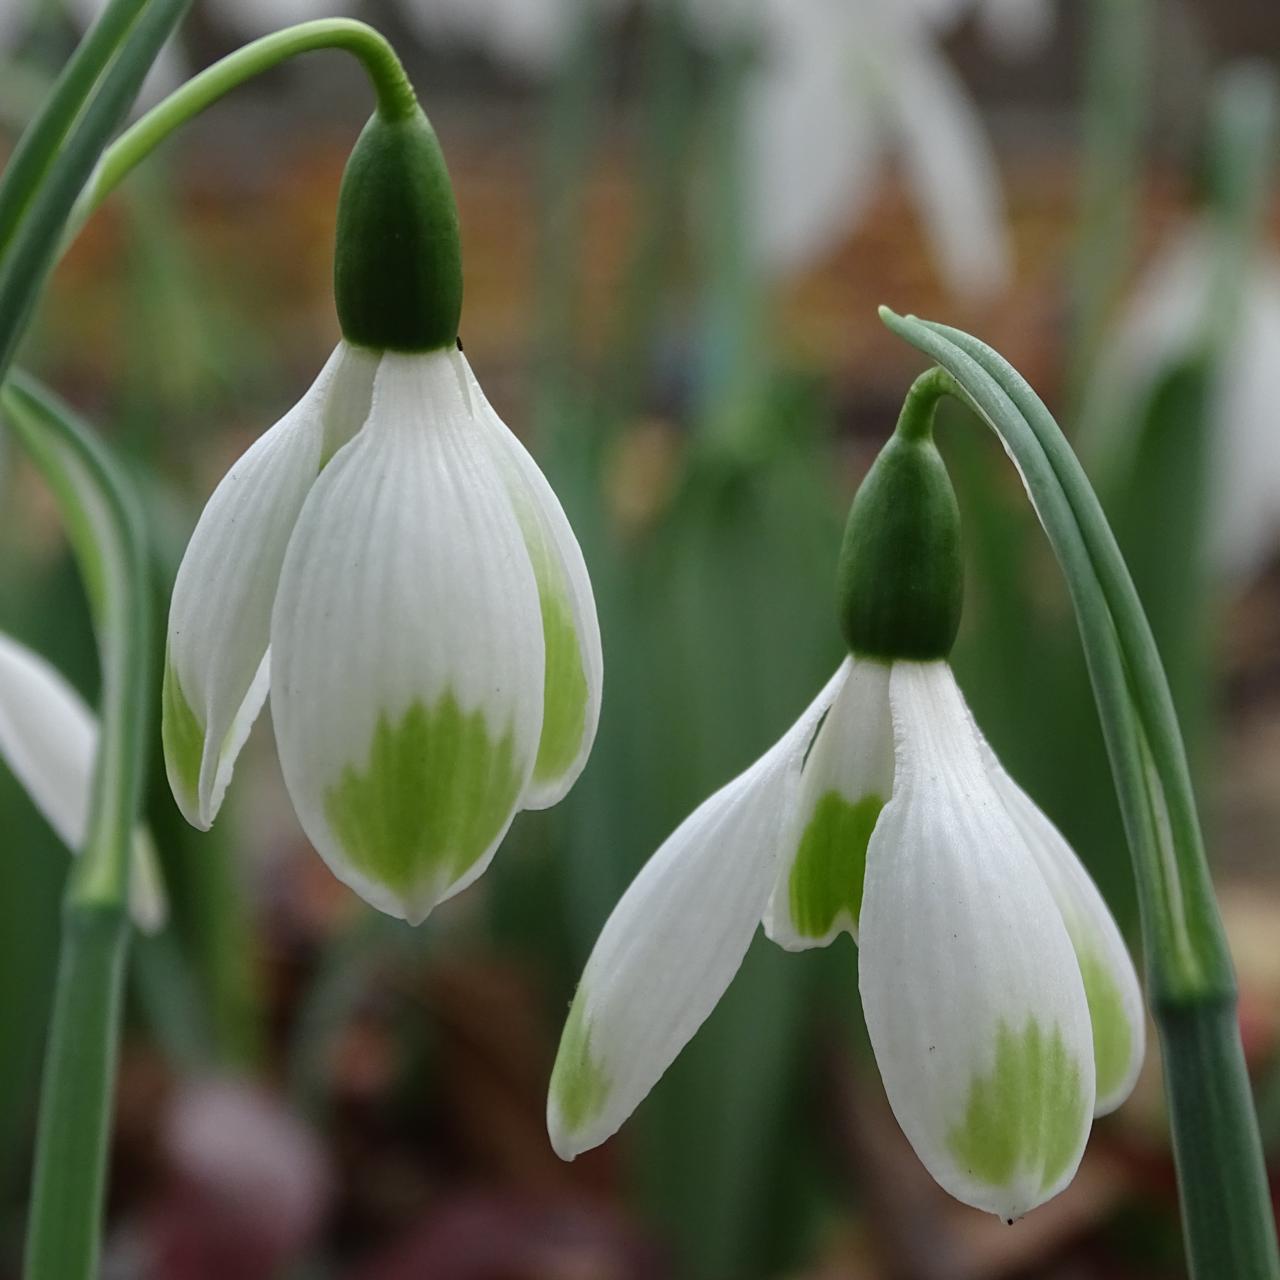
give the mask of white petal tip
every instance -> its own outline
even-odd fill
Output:
[[[564,1130],[562,1126],[549,1120],[548,1130],[551,1146],[557,1156],[566,1163],[570,1163],[587,1148],[583,1146]]]

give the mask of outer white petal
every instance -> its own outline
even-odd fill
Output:
[[[889,692],[898,746],[894,796],[882,815],[868,853],[860,939],[860,984],[869,1034],[893,1112],[919,1157],[942,1187],[965,1202],[1012,1220],[1058,1192],[1074,1175],[1091,1126],[1095,1091],[1089,1011],[1078,965],[1062,917],[1027,845],[990,780],[960,692],[946,663],[895,663]]]
[[[709,798],[682,823],[649,860],[612,912],[588,961],[570,1011],[551,1080],[548,1104],[548,1129],[554,1149],[566,1160],[603,1142],[614,1133],[648,1093],[715,1006],[742,962],[772,887],[780,818],[800,761],[818,723],[847,674],[847,661],[783,738],[755,764]]]
[[[537,762],[520,807],[540,810],[555,804],[566,794],[585,766],[598,726],[602,691],[603,661],[599,624],[591,583],[582,552],[560,502],[535,461],[490,406],[464,358],[460,356],[482,433],[511,498],[537,581],[544,636],[545,662],[543,727]]]
[[[98,731],[93,715],[73,687],[43,658],[7,636],[0,635],[0,753],[50,826],[72,853],[79,853],[85,838]],[[136,923],[149,933],[163,926],[168,911],[151,840],[141,828],[135,838],[130,907]]]
[[[982,753],[993,784],[1027,844],[1059,908],[1079,961],[1092,1022],[1096,1084],[1095,1115],[1109,1114],[1129,1096],[1140,1070],[1145,1046],[1145,1022],[1141,992],[1134,966],[1119,930],[1093,880],[1056,827],[1002,767],[984,740]]]
[[[305,502],[284,562],[271,628],[271,706],[284,776],[303,828],[336,875],[378,908],[416,923],[483,872],[511,822],[534,766],[541,729],[544,652],[536,583],[513,507],[490,455],[457,351],[418,356],[386,354],[380,362],[368,424],[329,464]]]
[[[764,52],[765,63],[755,77],[746,103],[748,210],[759,258],[769,269],[783,273],[801,269],[834,247],[857,219],[870,196],[880,157],[879,127],[863,75],[879,76],[873,59],[851,65],[849,18],[834,21],[823,5],[799,6],[784,25],[776,25],[774,44]]]
[[[189,823],[206,830],[216,817],[237,756],[267,693],[266,660],[271,614],[280,568],[296,519],[328,452],[351,437],[368,414],[376,356],[341,343],[306,396],[238,460],[215,490],[194,531],[178,573],[170,607],[163,705],[163,731],[167,772],[174,795]]]
[[[845,930],[856,936],[868,844],[880,812],[891,796],[894,766],[893,728],[889,710],[889,665],[856,659],[806,757],[793,805],[789,806],[780,841],[776,884],[764,921],[769,938],[792,951],[827,944]]]
[[[886,108],[901,145],[901,157],[947,282],[960,295],[975,297],[990,295],[1006,286],[1012,271],[999,174],[993,151],[976,110],[957,75],[919,23],[903,18],[897,35],[893,71],[886,83]]]

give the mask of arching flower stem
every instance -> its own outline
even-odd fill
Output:
[[[130,927],[127,910],[132,839],[139,812],[150,725],[150,595],[143,523],[127,484],[93,436],[59,401],[31,380],[17,374],[3,387],[4,414],[57,497],[86,583],[98,638],[102,677],[101,730],[85,845],[71,872],[64,908],[62,941],[42,1087],[35,1168],[25,1261],[27,1280],[85,1280],[96,1275],[109,1134]]]
[[[391,44],[376,29],[356,20],[335,18],[306,22],[273,33],[239,48],[188,81],[129,128],[106,152],[80,198],[71,219],[68,238],[72,238],[88,218],[124,178],[176,130],[247,81],[300,54],[327,49],[345,51],[357,58],[368,75],[377,96],[377,111],[388,122],[411,117],[417,106],[416,94]]]

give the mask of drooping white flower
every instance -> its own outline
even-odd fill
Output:
[[[1000,767],[972,721],[946,659],[959,626],[963,575],[957,503],[931,434],[933,409],[950,387],[935,370],[911,388],[899,424],[854,499],[840,559],[840,620],[851,656],[777,746],[697,809],[656,852],[606,922],[574,998],[551,1080],[547,1122],[554,1148],[567,1159],[607,1139],[647,1094],[724,993],[761,920],[770,938],[790,950],[828,944],[842,931],[855,936],[866,1025],[892,1110],[921,1160],[942,1186],[964,1202],[1012,1219],[1059,1192],[1075,1173],[1095,1114],[1111,1110],[1129,1093],[1141,1062],[1144,1028],[1136,974],[1104,901],[1061,835]]]
[[[415,923],[482,874],[518,810],[551,806],[565,794],[586,763],[599,717],[603,659],[591,585],[579,546],[550,485],[484,397],[457,340],[463,289],[458,215],[439,141],[410,93],[382,103],[350,155],[339,201],[334,281],[343,341],[301,402],[248,450],[221,482],[197,525],[177,577],[170,609],[162,732],[171,787],[190,822],[207,828],[219,810],[238,752],[269,690],[283,777],[305,832],[336,875],[377,908]]]
[[[0,755],[58,837],[73,854],[80,852],[87,833],[91,787],[99,731],[91,711],[64,677],[43,658],[11,638],[0,633]],[[130,899],[131,913],[139,927],[150,933],[162,927],[168,912],[154,847],[147,831],[140,827],[134,838]]]
[[[762,918],[772,939],[791,949],[825,944],[843,930],[858,938],[863,1007],[875,1055],[895,1115],[921,1160],[944,1188],[967,1203],[1013,1219],[1057,1193],[1074,1175],[1094,1117],[1118,1106],[1132,1088],[1143,1053],[1144,1029],[1137,978],[1114,922],[1092,881],[1057,830],[997,764],[975,728],[945,661],[879,663],[852,657],[778,745],[704,804],[669,837],[613,911],[585,969],[552,1078],[547,1120],[555,1149],[567,1159],[607,1139],[642,1100],[722,996]]]
[[[1256,573],[1280,541],[1280,437],[1274,427],[1273,384],[1280,357],[1280,261],[1270,252],[1259,254],[1245,273],[1234,337],[1217,377],[1208,417],[1211,470],[1209,486],[1209,551],[1215,568],[1236,580]],[[1211,323],[1216,256],[1212,231],[1206,226],[1192,225],[1170,241],[1139,282],[1101,358],[1088,415],[1115,465],[1123,461],[1116,452],[1136,443],[1135,433],[1117,430],[1117,425],[1141,421],[1143,401],[1159,377],[1200,349]]]
[[[269,688],[284,779],[305,831],[335,873],[379,909],[415,922],[482,874],[518,809],[548,807],[564,795],[586,762],[598,720],[602,672],[598,625],[587,570],[565,516],[538,467],[489,405],[460,350],[380,354],[342,342],[306,397],[239,460],[215,491],[192,537],[172,594],[164,703],[165,748],[171,786],[189,821],[206,829],[217,814],[239,750]]]
[[[1011,264],[995,159],[976,110],[936,42],[942,16],[923,0],[760,0],[760,4],[696,0],[691,13],[715,41],[755,38],[760,54],[748,89],[746,129],[749,216],[760,259],[767,269],[783,273],[802,268],[833,248],[871,202],[884,162],[892,155],[902,166],[947,283],[959,293],[973,297],[998,291],[1007,281]]]

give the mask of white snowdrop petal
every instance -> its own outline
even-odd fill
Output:
[[[297,516],[333,442],[349,439],[367,415],[377,356],[342,343],[301,401],[238,460],[215,490],[194,531],[175,581],[168,623],[168,648],[163,691],[163,736],[168,779],[179,806],[191,824],[206,830],[216,817],[239,752],[266,695],[270,619],[280,568]]]
[[[860,985],[870,1038],[893,1112],[919,1157],[942,1187],[964,1202],[1012,1220],[1060,1191],[1074,1175],[1091,1126],[1095,1091],[1089,1011],[1080,971],[1061,915],[1025,841],[989,779],[961,694],[946,663],[895,663],[889,681],[897,751],[894,791],[870,842],[860,923]]]
[[[860,659],[852,661],[849,675],[835,699],[806,757],[793,804],[788,809],[780,841],[777,879],[764,923],[770,939],[793,951],[827,944],[845,930],[856,938],[867,847],[882,808],[889,801],[893,780],[893,732],[889,709],[889,669],[886,664]]]
[[[944,276],[958,294],[969,297],[986,297],[1007,286],[1011,273],[1011,261],[1000,180],[994,154],[979,117],[958,76],[923,30],[908,31],[923,25],[906,23],[885,102],[901,147],[901,157]]]
[[[379,909],[417,923],[438,903],[468,885],[484,870],[511,822],[535,764],[541,728],[544,655],[537,587],[512,504],[488,450],[457,351],[384,356],[380,362],[368,424],[328,465],[305,502],[284,560],[271,628],[271,705],[284,778],[303,827],[334,873]]]
[[[644,1098],[713,1009],[742,962],[772,887],[780,816],[801,759],[819,721],[848,672],[846,662],[786,735],[751,767],[705,801],[668,838],[641,871],[609,917],[587,963],[565,1027],[551,1081],[548,1103],[548,1127],[554,1149],[567,1160],[609,1138]]]
[[[763,65],[754,77],[746,101],[747,216],[752,220],[751,237],[762,262],[771,272],[786,273],[802,269],[834,248],[857,220],[872,193],[881,154],[878,123],[861,80],[864,62],[851,66],[845,31],[832,28],[831,20],[804,7],[776,26],[774,44],[763,53]],[[865,67],[875,74],[874,59],[868,59]]]
[[[585,765],[595,738],[600,712],[603,672],[600,631],[591,582],[579,544],[555,493],[532,457],[492,409],[463,358],[470,392],[482,432],[515,509],[537,583],[545,647],[544,702],[542,734],[533,774],[521,802],[522,808],[543,809],[556,803],[567,793]]]
[[[0,754],[52,829],[73,854],[79,854],[85,839],[98,734],[96,721],[78,693],[50,663],[12,638],[0,634]],[[140,828],[134,840],[130,906],[136,925],[151,933],[162,927],[167,916],[167,903],[150,835]]]
[[[1079,963],[1091,1019],[1096,1081],[1095,1115],[1105,1115],[1119,1106],[1129,1095],[1140,1071],[1145,1047],[1145,1017],[1140,987],[1134,965],[1115,921],[1094,882],[1058,829],[1005,771],[984,740],[983,755],[992,783],[1023,837],[1061,913]]]

